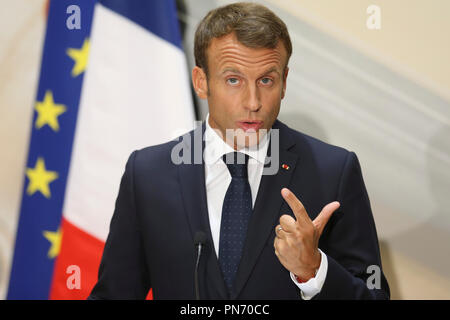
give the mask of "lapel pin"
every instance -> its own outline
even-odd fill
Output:
[[[286,170],[289,170],[290,167],[288,165],[284,164],[283,163],[281,167]]]

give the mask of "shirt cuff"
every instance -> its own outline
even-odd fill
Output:
[[[328,265],[327,256],[319,249],[320,254],[321,252],[321,262],[318,270],[315,277],[310,279],[306,282],[300,284],[296,279],[295,275],[290,271],[290,276],[292,280],[297,286],[301,291],[301,298],[304,300],[309,300],[313,298],[317,294],[321,291],[326,278]]]

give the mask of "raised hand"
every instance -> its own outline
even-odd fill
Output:
[[[327,204],[312,222],[303,205],[297,197],[288,188],[283,188],[281,191],[282,196],[288,204],[295,215],[295,219],[289,215],[284,215],[280,217],[280,224],[276,226],[275,230],[276,236],[274,242],[275,253],[281,263],[285,268],[304,281],[306,281],[315,276],[315,272],[319,268],[321,261],[321,255],[318,249],[318,242],[324,228],[331,216],[339,207],[340,203],[336,201]]]

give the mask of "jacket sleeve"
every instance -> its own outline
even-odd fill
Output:
[[[376,230],[368,196],[364,183],[359,162],[354,152],[349,152],[343,169],[338,190],[337,199],[341,204],[339,210],[335,212],[325,228],[319,243],[321,250],[327,254],[328,268],[326,278],[321,291],[313,299],[389,299],[390,293],[387,281],[382,271],[380,252]]]
[[[98,281],[91,293],[88,299],[145,299],[146,296],[151,286],[149,278],[149,273],[145,261],[137,216],[134,191],[134,161],[137,152],[136,151],[131,154],[128,160],[125,171],[122,178],[113,216],[110,224],[110,228],[104,249],[98,275]]]

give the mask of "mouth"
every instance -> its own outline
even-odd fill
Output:
[[[239,121],[237,122],[237,126],[243,130],[245,132],[256,132],[262,127],[263,123],[263,121],[252,120],[248,120],[246,121]]]

